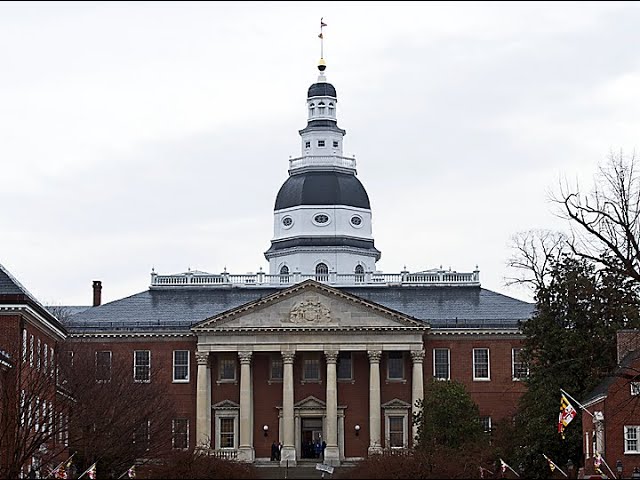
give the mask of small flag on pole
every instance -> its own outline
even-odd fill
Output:
[[[321,23],[320,21],[321,28],[327,26],[327,24],[323,22],[323,17],[321,17]]]
[[[520,475],[507,464],[500,457],[501,469],[501,470],[503,474],[505,473],[507,468],[512,472],[518,477],[520,477]]]
[[[130,468],[129,469],[127,473],[129,479],[135,479],[135,465]]]
[[[562,436],[563,440],[565,437],[564,431],[566,427],[573,419],[576,416],[577,412],[571,404],[566,397],[564,393],[562,393],[561,398],[560,410],[558,424],[558,431]]]
[[[94,463],[87,473],[87,474],[91,480],[95,480],[96,478],[96,463]]]
[[[321,33],[317,36],[321,39],[323,39],[323,34]]]
[[[549,468],[550,468],[551,472],[553,472],[557,469],[564,477],[567,477],[567,474],[559,467],[548,457],[543,453],[544,458],[547,460]]]
[[[594,468],[596,473],[601,474],[602,474],[600,467],[602,463],[602,458],[599,452],[598,451],[594,457]]]

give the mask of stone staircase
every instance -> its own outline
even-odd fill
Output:
[[[342,472],[346,469],[352,468],[355,464],[351,462],[345,462],[339,467],[334,467],[334,474],[328,474],[316,469],[317,460],[299,460],[295,467],[281,467],[278,462],[257,462],[253,464],[258,470],[259,479],[319,479],[323,478],[327,479],[336,478],[338,474]]]

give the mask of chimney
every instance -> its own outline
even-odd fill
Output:
[[[93,281],[93,307],[101,305],[101,292],[102,288],[101,281]]]

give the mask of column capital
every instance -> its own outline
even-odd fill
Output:
[[[425,357],[425,351],[423,350],[411,350],[411,352],[410,352],[413,363],[422,363]]]
[[[282,351],[281,354],[283,359],[283,363],[287,364],[292,364],[294,360],[295,356],[295,351]]]
[[[242,351],[237,353],[240,360],[241,365],[246,364],[250,364],[252,356],[252,352],[248,351]]]
[[[209,364],[209,358],[210,352],[203,352],[197,351],[196,353],[195,351],[196,360],[198,365],[205,365],[205,366]]]
[[[370,363],[379,363],[382,355],[382,351],[380,350],[369,350],[367,352],[369,359]]]
[[[339,350],[326,350],[328,351],[324,351],[325,358],[327,363],[337,363],[337,359],[339,354]]]

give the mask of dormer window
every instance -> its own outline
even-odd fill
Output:
[[[325,140],[318,140],[318,147],[325,147]]]
[[[305,148],[309,148],[311,147],[311,143],[310,141],[306,141],[305,144]]]

